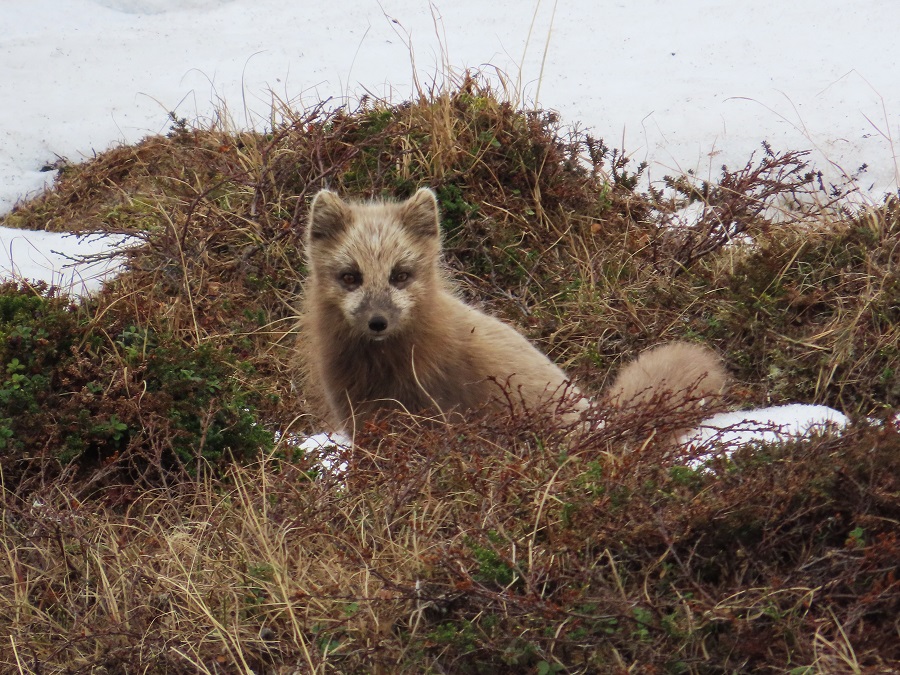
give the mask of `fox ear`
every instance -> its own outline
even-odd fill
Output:
[[[307,241],[311,242],[334,239],[345,230],[350,217],[346,203],[342,201],[338,195],[328,189],[323,189],[316,194],[311,204],[307,230]]]
[[[406,227],[416,235],[425,238],[440,238],[439,216],[437,200],[433,191],[427,188],[421,188],[408,200],[402,204],[401,220]]]

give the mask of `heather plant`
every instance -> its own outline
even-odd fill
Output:
[[[134,480],[150,471],[156,481],[170,472],[196,471],[199,466],[255,456],[272,446],[272,433],[260,424],[253,410],[259,393],[236,378],[238,373],[251,374],[249,367],[210,343],[190,347],[168,335],[129,326],[117,333],[114,324],[100,327],[90,315],[89,303],[78,307],[49,289],[7,284],[0,291],[0,363],[6,376],[0,384],[0,441],[6,490],[27,491],[37,482],[47,485],[67,472],[126,474]]]

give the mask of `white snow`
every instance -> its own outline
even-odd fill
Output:
[[[706,420],[693,432],[681,441],[697,447],[714,443],[722,447],[733,447],[743,445],[753,441],[771,443],[844,428],[849,424],[849,419],[838,411],[822,405],[792,404],[752,410],[721,413],[713,416]]]
[[[32,232],[0,227],[0,277],[25,281],[42,280],[74,295],[79,296],[94,292],[99,289],[104,279],[116,271],[120,261],[115,257],[107,255],[129,242],[127,237],[108,236],[76,235],[42,231]]]
[[[715,176],[722,163],[739,168],[765,139],[777,150],[813,150],[811,159],[834,183],[868,165],[859,182],[864,198],[875,200],[898,187],[898,151],[892,139],[900,134],[900,40],[900,14],[893,0],[755,0],[747,4],[720,0],[604,0],[499,0],[489,3],[478,0],[336,0],[320,3],[290,3],[274,0],[11,0],[0,4],[0,79],[5,93],[0,111],[0,215],[44,189],[56,174],[46,170],[61,158],[78,162],[119,143],[132,143],[170,128],[170,113],[202,124],[216,118],[234,127],[265,128],[276,99],[300,108],[327,98],[336,106],[353,102],[366,93],[397,101],[409,96],[417,78],[422,84],[468,67],[503,71],[524,105],[535,104],[560,111],[563,121],[588,127],[612,147],[624,147],[635,160],[649,162],[649,179],[693,169],[700,177]],[[28,261],[0,259],[0,275],[17,271],[55,281],[63,272],[54,264],[33,271]],[[78,250],[73,239],[26,235],[37,249]]]
[[[649,162],[648,178],[691,170],[703,177],[715,176],[721,164],[741,167],[765,139],[777,150],[812,150],[811,160],[835,183],[868,164],[858,183],[864,199],[876,200],[898,187],[898,151],[892,139],[900,134],[900,40],[900,14],[893,0],[755,0],[746,4],[720,0],[566,0],[497,0],[488,4],[480,0],[336,0],[320,3],[290,3],[274,0],[10,0],[0,4],[0,78],[5,96],[0,111],[0,215],[44,189],[56,174],[45,169],[62,158],[77,162],[119,143],[132,143],[170,128],[170,112],[201,124],[217,118],[234,127],[266,127],[275,99],[300,107],[325,99],[350,105],[366,92],[395,101],[410,96],[415,78],[424,83],[467,67],[504,71],[523,102],[559,110],[564,121],[587,127],[613,147],[624,147],[635,160]],[[64,272],[53,264],[33,271],[28,261],[0,259],[0,275],[18,271],[54,281]],[[26,235],[37,249],[73,250],[76,240]]]
[[[304,454],[313,458],[322,468],[325,475],[340,476],[346,473],[348,467],[348,463],[345,458],[346,452],[352,448],[352,441],[341,434],[318,433],[301,440],[296,444],[296,449],[301,450]]]
[[[725,0],[566,0],[498,0],[489,3],[477,0],[335,0],[319,3],[288,3],[276,0],[12,0],[0,4],[0,77],[5,93],[0,112],[0,213],[43,187],[53,173],[40,170],[61,156],[75,162],[118,143],[130,143],[168,129],[170,110],[190,120],[208,120],[225,111],[233,125],[261,127],[268,123],[273,95],[298,106],[333,97],[335,105],[369,92],[398,101],[410,94],[413,80],[412,53],[420,81],[427,82],[438,72],[473,67],[499,67],[524,93],[524,101],[559,110],[565,122],[584,124],[614,147],[623,146],[637,159],[651,162],[651,177],[692,169],[705,176],[722,164],[742,165],[764,139],[776,149],[815,149],[814,161],[834,178],[869,165],[860,186],[876,195],[897,188],[897,152],[892,139],[900,134],[900,40],[900,14],[894,0],[756,0],[744,4]]]
[[[900,13],[894,0],[756,0],[740,3],[727,0],[494,0],[333,0],[313,3],[258,0],[9,0],[0,3],[0,80],[4,89],[0,112],[0,215],[45,188],[56,172],[41,170],[61,158],[77,162],[116,145],[168,130],[171,112],[190,121],[222,120],[234,127],[266,127],[274,99],[299,107],[326,99],[351,104],[366,92],[399,102],[412,92],[415,78],[426,83],[443,73],[470,67],[505,71],[524,104],[557,109],[566,123],[578,123],[648,166],[649,179],[689,170],[714,178],[723,163],[737,169],[765,139],[777,150],[812,150],[811,160],[834,183],[868,165],[858,182],[862,198],[875,201],[898,188],[898,150],[893,139],[900,136]],[[0,277],[14,275],[79,286],[100,271],[79,266],[65,268],[73,256],[104,250],[115,241],[1,231]],[[792,409],[779,411],[775,417],[793,433],[841,413]],[[734,420],[713,418],[710,427]]]
[[[717,455],[730,456],[733,451],[744,446],[764,443],[769,444],[801,439],[828,433],[838,433],[850,424],[850,420],[842,413],[827,406],[807,404],[791,404],[751,410],[719,413],[703,421],[698,427],[681,438],[681,442],[695,458],[688,461],[688,466],[698,468]]]

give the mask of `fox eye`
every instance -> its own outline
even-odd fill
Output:
[[[390,282],[393,284],[404,284],[409,280],[411,276],[409,272],[403,271],[398,271],[392,273],[390,277]]]
[[[358,272],[345,272],[341,274],[340,278],[343,284],[348,287],[356,287],[361,285],[362,279],[362,275]]]

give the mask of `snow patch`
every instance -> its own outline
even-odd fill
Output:
[[[730,457],[733,452],[741,447],[785,442],[806,438],[825,433],[838,433],[850,424],[850,420],[845,414],[826,406],[809,404],[791,404],[758,409],[721,413],[708,418],[695,429],[681,437],[681,443],[696,457],[687,463],[691,468],[701,468],[710,460],[718,456]]]
[[[127,14],[158,14],[188,10],[203,10],[212,9],[229,3],[234,0],[93,0],[97,5]]]
[[[895,85],[900,46],[895,0],[757,0],[747,3],[711,3],[707,0],[599,3],[594,0],[571,0],[565,3],[467,0],[377,0],[311,3],[256,0],[33,0],[0,2],[0,78],[6,94],[0,112],[0,215],[40,185],[32,174],[55,155],[76,159],[168,129],[170,110],[191,121],[213,119],[224,102],[236,113],[235,126],[267,126],[273,93],[286,102],[354,101],[367,92],[401,101],[412,95],[413,69],[423,84],[450,68],[493,66],[507,73],[522,104],[556,109],[565,123],[579,123],[613,147],[622,147],[638,161],[647,161],[651,178],[692,171],[700,178],[714,178],[723,164],[739,169],[766,139],[776,151],[811,149],[813,164],[825,171],[828,183],[855,174],[863,162],[869,167],[858,182],[873,201],[897,189],[900,89]]]
[[[317,463],[322,469],[324,474],[335,476],[341,476],[347,471],[348,465],[344,455],[352,448],[352,441],[341,433],[318,433],[307,437],[290,434],[283,438],[280,434],[276,434],[276,442],[284,441],[295,450],[302,451],[305,456]]]
[[[69,294],[81,297],[97,291],[105,280],[119,272],[122,260],[114,253],[134,244],[134,239],[125,236],[93,234],[85,235],[40,231],[36,232],[0,227],[0,277],[28,282],[43,281]]]

